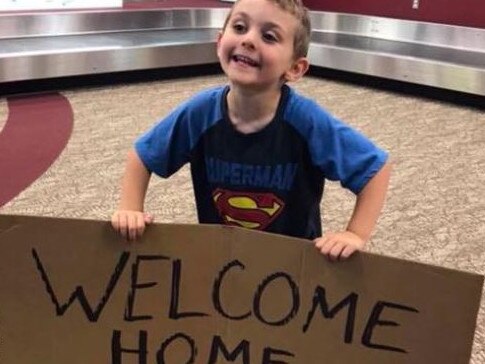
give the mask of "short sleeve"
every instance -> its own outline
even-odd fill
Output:
[[[162,177],[168,177],[177,171],[190,160],[191,152],[207,129],[222,119],[221,99],[223,92],[223,87],[218,87],[201,92],[175,109],[135,141],[135,149],[138,155],[148,170]]]
[[[287,115],[288,120],[300,133],[306,140],[313,165],[321,169],[325,178],[334,181],[339,181],[343,187],[348,189],[357,194],[364,188],[367,183],[382,167],[388,159],[388,153],[374,144],[370,139],[333,116],[313,101],[305,98],[294,93]]]

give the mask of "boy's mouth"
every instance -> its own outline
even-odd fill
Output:
[[[234,62],[245,64],[251,67],[260,67],[260,64],[256,61],[247,56],[239,55],[236,54],[231,57],[231,60],[236,61]]]

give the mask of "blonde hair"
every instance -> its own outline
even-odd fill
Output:
[[[266,0],[272,2],[279,6],[283,10],[288,12],[294,16],[298,20],[298,24],[294,38],[294,58],[296,59],[307,56],[310,41],[311,29],[311,24],[309,16],[308,9],[303,5],[302,0]],[[223,31],[225,30],[234,8],[241,0],[237,0],[233,6],[224,23],[223,27]]]

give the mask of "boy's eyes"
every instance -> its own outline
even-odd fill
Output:
[[[263,39],[267,42],[273,43],[278,41],[278,40],[277,36],[273,33],[269,32],[265,32],[264,34],[263,32]]]
[[[262,39],[266,42],[270,43],[274,43],[278,41],[278,36],[272,31],[263,31],[262,34]],[[241,34],[245,33],[247,31],[247,27],[245,23],[237,22],[232,25],[232,28],[236,33]]]
[[[234,23],[232,27],[235,32],[238,33],[243,33],[245,31],[246,27],[243,23]]]

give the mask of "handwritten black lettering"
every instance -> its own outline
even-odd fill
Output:
[[[89,321],[96,322],[99,318],[102,311],[109,299],[125,267],[130,256],[129,252],[123,252],[120,256],[119,260],[109,281],[104,294],[94,310],[89,303],[87,299],[82,286],[76,286],[75,291],[70,296],[67,303],[61,304],[58,299],[51,284],[47,273],[35,248],[31,250],[37,267],[45,286],[48,294],[55,307],[57,316],[62,316],[77,298]]]
[[[285,356],[290,357],[296,357],[293,353],[286,351],[268,347],[264,349],[263,353],[263,357],[262,364],[288,364],[288,362],[279,360],[273,359],[273,355]]]
[[[221,336],[214,336],[213,338],[208,364],[214,364],[218,362],[219,354],[221,350],[225,359],[234,362],[242,353],[242,360],[243,364],[250,364],[250,343],[246,340],[242,340],[236,348],[230,353],[227,348],[223,342]]]
[[[253,304],[253,308],[255,316],[262,322],[268,325],[275,326],[281,326],[286,324],[292,320],[296,315],[299,309],[300,303],[299,291],[297,285],[293,280],[290,275],[284,272],[276,272],[265,278],[259,286],[255,294]],[[267,286],[278,278],[283,278],[288,282],[290,289],[292,301],[292,306],[290,312],[284,317],[280,320],[274,321],[270,321],[264,318],[261,312],[261,299],[264,292]]]
[[[219,314],[226,318],[234,320],[242,320],[247,318],[251,316],[252,312],[250,311],[244,314],[236,316],[237,315],[231,315],[224,310],[222,306],[220,294],[220,290],[222,285],[223,280],[228,271],[234,267],[238,267],[244,270],[245,266],[241,262],[237,260],[233,260],[224,266],[218,275],[218,276],[214,282],[212,294],[212,298],[214,307]]]
[[[114,329],[111,342],[111,364],[122,364],[122,353],[137,354],[138,356],[138,364],[147,364],[147,357],[148,353],[147,348],[147,332],[143,330],[139,331],[138,349],[127,349],[121,347],[121,331]]]
[[[176,320],[184,318],[193,317],[201,317],[208,316],[208,313],[198,312],[179,312],[178,308],[179,304],[180,285],[181,277],[182,263],[180,259],[175,259],[172,264],[172,286],[170,307],[169,316],[172,319]]]
[[[133,313],[135,300],[136,290],[139,289],[144,289],[155,286],[158,283],[152,282],[138,283],[138,274],[141,262],[145,261],[164,260],[169,260],[170,258],[165,256],[157,255],[141,255],[137,257],[135,262],[132,266],[131,283],[131,287],[130,291],[128,295],[127,304],[124,317],[125,321],[151,320],[153,317],[150,315],[141,315],[135,316]]]
[[[415,308],[394,303],[381,301],[378,301],[375,305],[373,309],[369,318],[362,337],[362,344],[367,347],[377,349],[403,353],[407,353],[407,351],[401,348],[386,345],[378,344],[371,343],[373,331],[376,326],[399,326],[399,324],[393,321],[383,321],[379,319],[385,307],[411,312],[418,313],[420,312]]]
[[[317,286],[314,293],[312,307],[309,312],[306,322],[303,327],[304,334],[309,328],[317,308],[319,305],[322,315],[327,319],[332,319],[341,310],[346,306],[348,306],[347,318],[344,339],[345,343],[352,343],[355,320],[358,297],[357,293],[352,292],[334,307],[330,310],[326,298],[326,292],[324,287]]]
[[[157,354],[157,364],[166,364],[165,357],[165,351],[171,344],[177,340],[181,340],[185,341],[188,345],[190,349],[190,353],[189,357],[185,363],[186,364],[194,364],[197,354],[197,348],[195,343],[193,339],[189,336],[183,333],[176,333],[164,341],[161,346]],[[181,362],[177,362],[177,364],[181,364]]]

